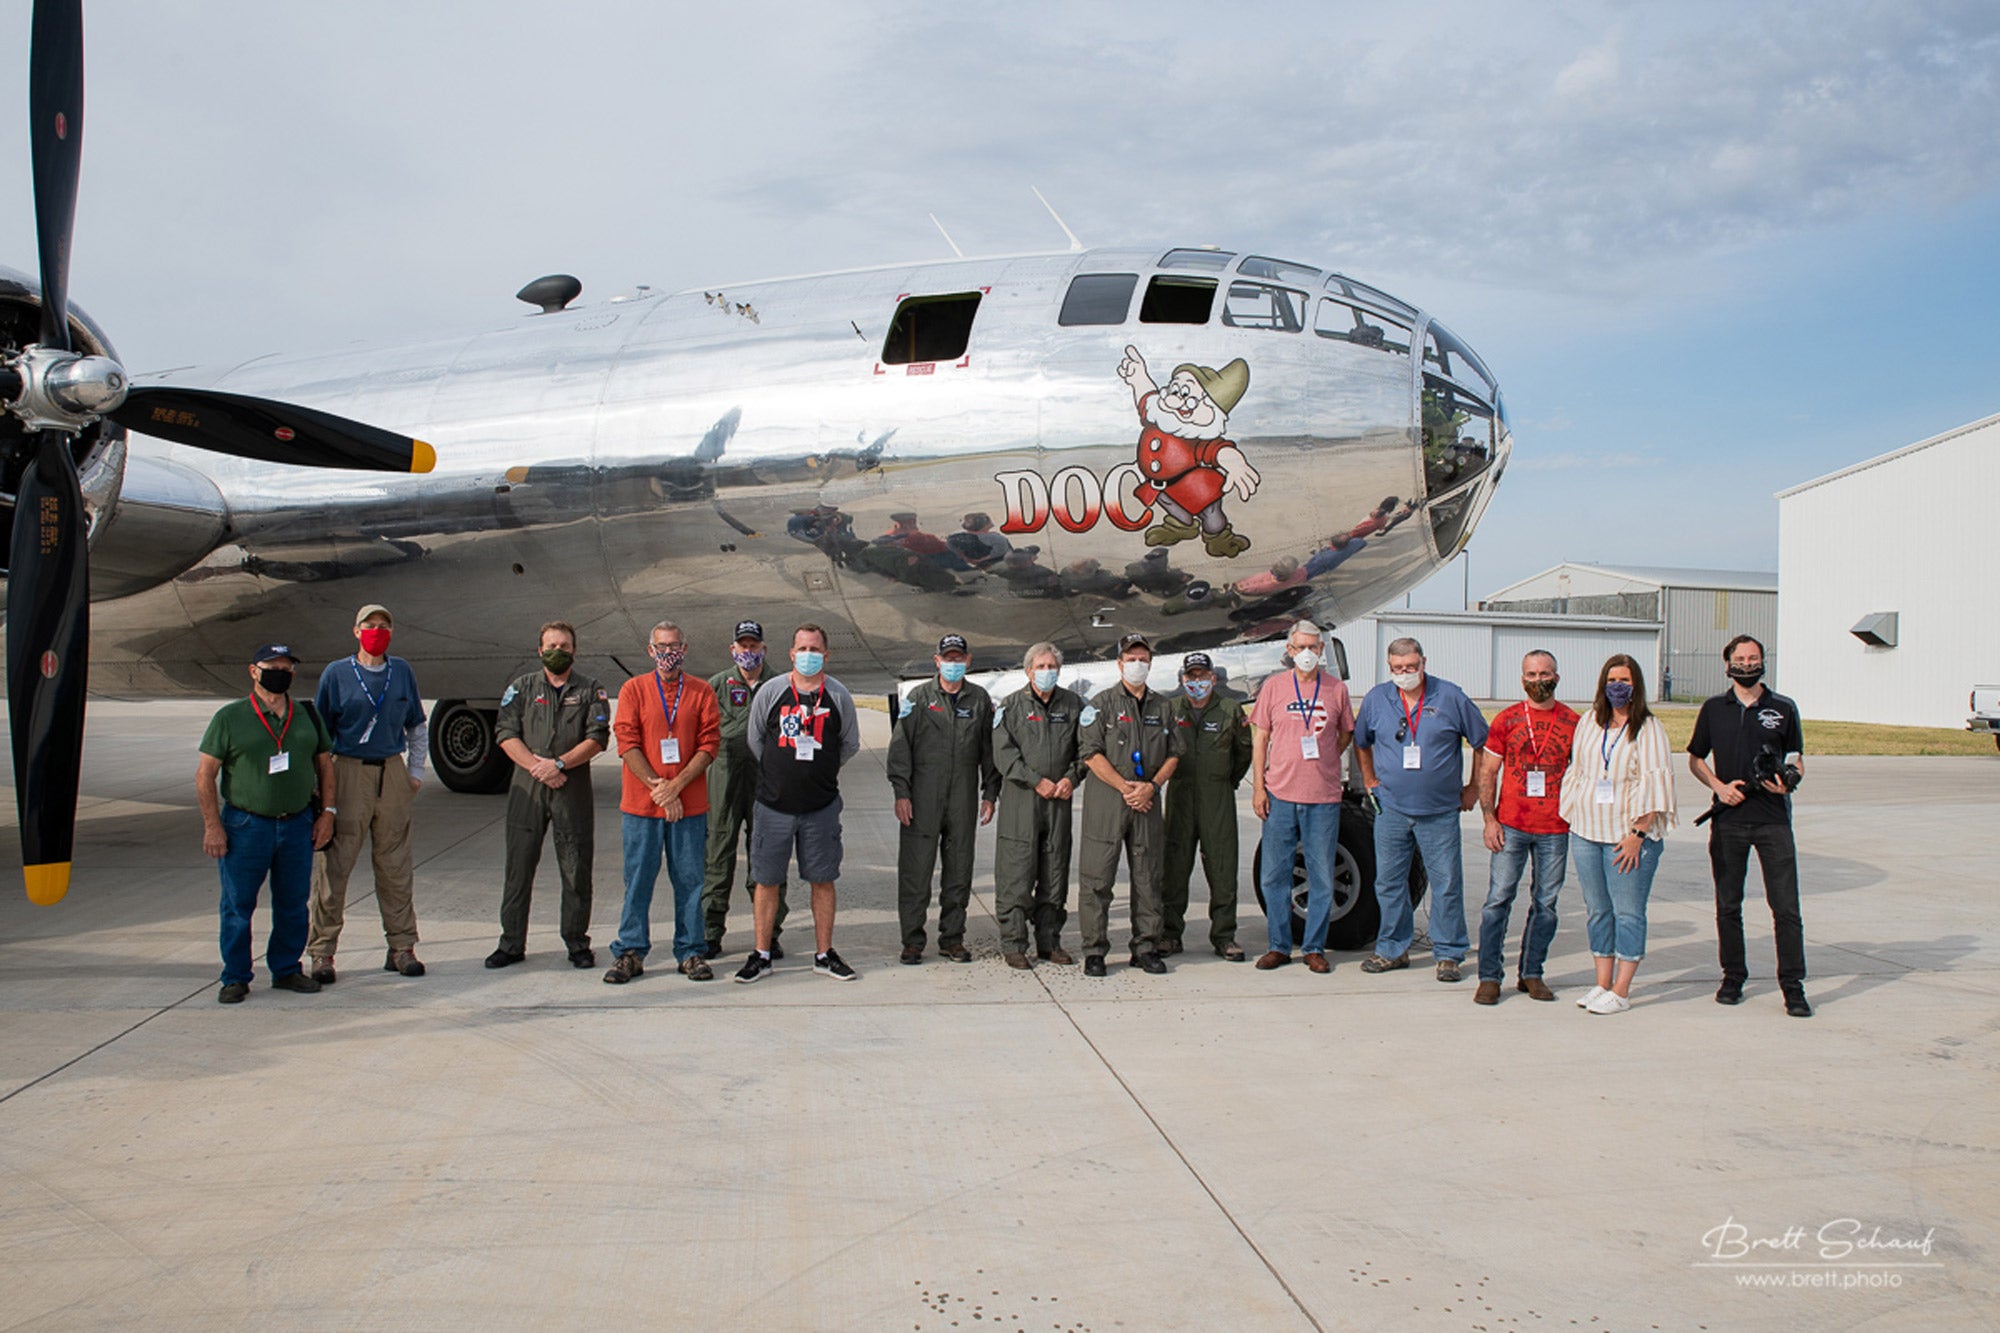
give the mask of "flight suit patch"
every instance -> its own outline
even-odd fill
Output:
[[[729,702],[732,707],[741,707],[747,704],[749,696],[747,687],[738,683],[731,682],[728,687],[728,694]]]

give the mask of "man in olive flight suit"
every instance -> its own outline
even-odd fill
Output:
[[[1080,924],[1086,976],[1104,977],[1109,915],[1121,847],[1130,873],[1131,965],[1153,975],[1168,971],[1158,951],[1161,935],[1161,882],[1164,835],[1161,789],[1174,775],[1185,745],[1179,730],[1171,725],[1167,697],[1146,688],[1153,654],[1145,637],[1135,633],[1120,638],[1118,652],[1121,680],[1093,697],[1081,716],[1078,754],[1093,775],[1086,784],[1078,871]]]
[[[1011,968],[1029,969],[1028,942],[1032,925],[1038,959],[1065,966],[1075,961],[1059,942],[1067,914],[1074,792],[1087,775],[1077,756],[1078,723],[1084,706],[1080,696],[1056,683],[1063,659],[1053,643],[1037,643],[1023,657],[1029,682],[1009,697],[995,715],[994,759],[1003,779],[994,862],[995,899],[1005,961]]]
[[[588,933],[593,895],[594,812],[588,764],[608,747],[610,701],[598,681],[573,669],[577,635],[567,622],[551,621],[540,631],[538,668],[511,681],[502,697],[494,732],[501,749],[515,765],[505,816],[505,863],[499,944],[484,966],[499,969],[524,960],[533,882],[545,837],[552,824],[562,890],[560,929],[572,967],[589,968],[596,964]]]
[[[970,663],[969,647],[963,635],[947,634],[939,641],[935,663],[939,676],[911,690],[892,734],[887,757],[887,774],[895,796],[894,811],[901,827],[898,854],[898,897],[903,965],[920,964],[926,939],[925,922],[931,899],[931,875],[943,853],[939,888],[938,955],[961,964],[973,961],[963,942],[972,875],[977,826],[991,822],[1001,780],[993,758],[993,704],[985,689],[965,679]]]
[[[721,956],[740,841],[745,850],[745,898],[752,897],[746,853],[751,833],[759,766],[748,748],[747,733],[751,701],[766,679],[764,634],[759,621],[744,620],[735,626],[731,668],[707,678],[716,696],[720,713],[721,749],[707,771],[709,812],[703,904],[707,960]],[[777,941],[788,912],[786,885],[780,882],[772,959],[784,957]]]
[[[1209,891],[1210,940],[1216,954],[1230,961],[1244,961],[1245,953],[1235,940],[1239,881],[1236,791],[1248,771],[1252,756],[1252,729],[1239,701],[1215,694],[1216,680],[1209,655],[1197,651],[1186,656],[1181,673],[1183,693],[1168,705],[1172,724],[1186,747],[1173,784],[1165,798],[1165,866],[1162,894],[1162,954],[1180,954],[1197,847]]]

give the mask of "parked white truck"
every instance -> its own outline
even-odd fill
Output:
[[[1973,688],[1969,700],[1969,708],[1972,714],[1967,723],[1968,730],[1978,732],[1982,731],[1995,736],[1996,746],[2000,746],[2000,685],[1980,685]]]

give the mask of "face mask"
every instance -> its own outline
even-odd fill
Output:
[[[1197,702],[1205,701],[1213,691],[1214,683],[1213,679],[1191,679],[1183,681],[1183,686],[1189,698]]]
[[[1033,674],[1034,687],[1038,693],[1047,694],[1056,686],[1059,674],[1059,669],[1038,669]]]
[[[800,650],[794,653],[795,666],[799,673],[809,677],[819,675],[823,670],[825,657],[823,652],[815,650]]]
[[[761,669],[765,660],[765,652],[761,649],[755,650],[732,650],[732,661],[744,672],[754,672]]]
[[[1410,691],[1417,689],[1423,680],[1423,674],[1420,670],[1415,672],[1391,673],[1391,680],[1399,690]]]
[[[964,662],[949,661],[938,664],[940,677],[947,683],[957,683],[963,681],[967,673],[969,664]]]
[[[1536,680],[1522,680],[1523,690],[1529,700],[1538,703],[1546,702],[1553,698],[1556,686],[1556,681]]]
[[[566,672],[574,661],[573,654],[560,648],[544,649],[540,654],[540,661],[553,674],[560,675]]]
[[[1142,686],[1147,681],[1150,670],[1150,660],[1129,660],[1121,663],[1121,676],[1127,685]]]
[[[1317,670],[1320,663],[1320,657],[1311,650],[1303,650],[1293,655],[1293,664],[1296,670],[1309,674]]]
[[[1762,664],[1754,667],[1731,665],[1727,667],[1727,674],[1730,679],[1746,687],[1754,685],[1759,681],[1764,673]]]
[[[393,635],[391,629],[384,627],[369,627],[359,630],[359,643],[363,650],[372,655],[379,656],[384,655]]]
[[[1616,681],[1607,681],[1604,687],[1605,699],[1612,708],[1622,710],[1629,706],[1633,697],[1633,686],[1630,682]]]
[[[650,649],[651,655],[662,673],[670,675],[679,671],[685,660],[686,654],[685,645],[655,646]]]
[[[259,668],[258,683],[267,692],[274,695],[282,695],[288,692],[294,680],[294,673],[291,669],[273,668]]]

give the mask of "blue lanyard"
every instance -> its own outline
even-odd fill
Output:
[[[1295,671],[1292,675],[1292,682],[1294,686],[1295,699],[1302,713],[1303,734],[1314,735],[1313,721],[1316,716],[1323,679],[1322,675],[1315,673],[1315,689],[1311,709],[1306,709],[1302,692],[1298,686]]]
[[[681,673],[677,679],[677,687],[672,708],[668,707],[663,685],[657,672],[653,674],[663,713],[666,718],[668,730],[670,734],[674,727],[685,681],[685,672]]]
[[[1621,729],[1607,730],[1602,733],[1600,744],[1600,754],[1606,776],[1610,776],[1611,764],[1611,757],[1616,748]]]
[[[390,669],[385,662],[385,685],[382,695],[378,698],[370,694],[357,657],[351,656],[350,663],[363,694],[370,701],[372,712],[378,715],[391,688],[389,673]]]

